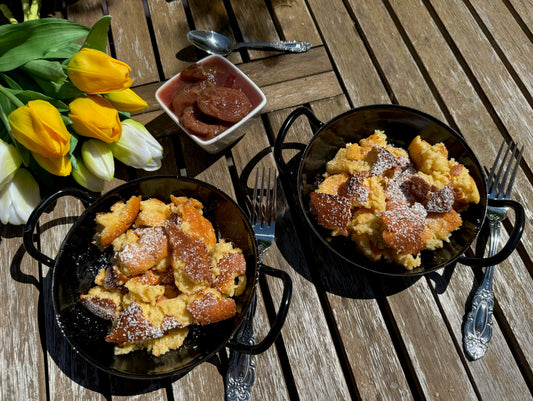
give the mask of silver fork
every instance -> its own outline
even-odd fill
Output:
[[[266,168],[262,169],[261,179],[259,175],[259,168],[256,172],[255,183],[251,203],[251,221],[258,248],[258,262],[262,263],[264,253],[271,245],[275,236],[276,190],[276,176],[275,171],[271,180],[271,168],[268,169],[268,176],[266,176]],[[252,386],[255,379],[255,365],[254,356],[250,354],[245,354],[233,349],[230,354],[228,369],[226,376],[226,401],[244,401],[250,398]],[[242,343],[254,344],[253,321],[256,305],[256,296],[254,292],[250,306],[241,326],[236,335]]]
[[[494,295],[492,286],[494,266],[487,266],[485,272],[484,278],[473,299],[472,309],[468,315],[464,325],[463,334],[464,347],[468,355],[474,360],[478,359],[484,356],[492,336],[492,318],[494,303]],[[504,150],[505,140],[501,145],[494,163],[490,170],[487,182],[489,199],[509,199],[514,182],[522,156],[523,147],[519,150],[517,146],[512,140]],[[500,237],[500,224],[507,216],[507,207],[487,206],[487,213],[490,233],[489,246],[489,257],[497,253]],[[500,159],[502,163],[498,166]]]

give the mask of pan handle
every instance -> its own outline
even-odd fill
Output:
[[[291,112],[282,125],[277,135],[274,147],[274,157],[278,167],[282,174],[290,174],[290,170],[284,160],[282,154],[283,146],[288,130],[299,116],[304,115],[307,117],[315,133],[324,125],[315,115],[312,110],[306,107],[300,107]]]
[[[263,264],[260,264],[261,273],[280,278],[283,282],[284,286],[282,299],[276,316],[269,332],[262,341],[256,344],[246,344],[231,340],[227,343],[227,347],[245,354],[257,355],[267,350],[274,342],[280,333],[286,318],[292,294],[292,281],[289,275],[285,272],[281,270],[272,268]]]
[[[488,199],[489,206],[501,208],[512,208],[515,213],[515,224],[512,232],[505,246],[497,253],[493,256],[486,258],[479,258],[462,256],[458,261],[464,264],[477,267],[482,266],[494,266],[504,261],[517,247],[523,233],[525,222],[525,212],[523,206],[519,203],[517,201],[504,199],[500,200]]]
[[[64,188],[51,195],[40,203],[32,212],[25,226],[23,234],[23,243],[26,250],[31,256],[40,262],[49,266],[53,267],[55,263],[55,260],[45,255],[37,249],[33,240],[33,234],[41,216],[48,208],[51,204],[59,198],[65,196],[72,196],[77,198],[83,202],[85,206],[94,202],[96,198],[88,193],[75,188]]]

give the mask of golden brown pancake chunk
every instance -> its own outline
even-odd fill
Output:
[[[130,343],[142,340],[156,338],[164,336],[162,330],[153,326],[143,315],[142,309],[138,303],[134,302],[129,305],[119,317],[114,328],[105,339],[105,341],[117,344]]]
[[[133,230],[137,240],[120,245],[115,246],[116,253],[113,260],[124,274],[129,277],[141,274],[153,267],[160,261],[168,255],[169,248],[167,235],[165,231],[162,227],[156,227],[152,228],[148,227]]]
[[[211,284],[212,278],[206,245],[202,240],[195,238],[187,234],[180,228],[182,219],[176,214],[172,214],[166,225],[167,232],[169,233],[170,241],[172,248],[172,265],[177,271],[177,266],[184,264],[184,271],[190,279],[197,283],[204,283]]]
[[[236,305],[234,299],[225,297],[218,292],[211,289],[206,289],[196,294],[196,295],[194,300],[188,305],[187,309],[191,312],[198,324],[205,325],[215,323],[229,318],[235,315],[236,311]]]
[[[311,212],[317,216],[319,225],[327,229],[337,229],[342,235],[347,236],[348,234],[346,227],[351,218],[350,201],[345,197],[315,192],[310,193],[310,204]]]
[[[141,196],[133,196],[125,203],[120,201],[111,206],[111,212],[105,213],[98,213],[96,217],[97,231],[94,238],[97,245],[102,249],[110,245],[115,239],[128,230],[135,220],[138,214],[140,208]]]
[[[219,274],[215,279],[212,287],[229,296],[238,295],[241,295],[234,292],[239,288],[239,281],[235,281],[241,279],[245,280],[245,277],[241,277],[246,273],[246,262],[243,254],[239,253],[228,253],[217,263],[217,267],[219,270]]]

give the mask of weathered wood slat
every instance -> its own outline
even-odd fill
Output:
[[[387,297],[398,328],[402,334],[402,339],[412,362],[414,371],[417,372],[416,379],[428,399],[436,398],[450,400],[476,399],[475,390],[461,361],[455,354],[455,345],[440,314],[439,308],[433,295],[425,280],[419,280],[411,285],[408,291],[402,291]]]
[[[314,47],[322,44],[322,40],[304,1],[300,0],[287,1],[285,0],[273,0],[271,5],[279,26],[284,35],[283,40],[298,40],[310,42]]]
[[[504,2],[486,2],[475,0],[471,2],[471,13],[480,20],[477,24],[483,25],[487,33],[487,38],[491,43],[493,47],[497,45],[497,48],[507,60],[511,68],[525,86],[530,96],[533,91],[533,79],[530,74],[533,64],[529,56],[533,51],[533,44],[531,41],[531,36],[528,37],[519,23]]]
[[[533,146],[533,116],[530,105],[504,64],[486,37],[480,34],[477,23],[462,1],[443,2],[437,0],[432,2],[439,17],[473,74],[484,94],[511,137],[529,147]],[[530,155],[526,153],[523,157],[530,163]],[[457,18],[458,14],[462,18]],[[495,145],[499,145],[499,140]]]
[[[376,103],[390,103],[390,99],[382,88],[381,79],[374,67],[363,42],[356,30],[353,22],[342,1],[337,0],[326,2],[312,0],[307,3],[325,42],[326,47],[334,61],[335,68],[339,75],[339,79],[348,97],[351,106],[358,106]]]
[[[0,225],[0,258],[2,268],[0,274],[0,347],[2,354],[0,361],[0,399],[46,399],[46,383],[45,366],[46,362],[43,352],[43,344],[45,339],[41,338],[39,328],[43,323],[39,308],[43,307],[41,297],[39,264],[31,257],[25,253],[20,237],[24,228],[5,225]]]
[[[518,15],[520,20],[524,23],[527,29],[531,30],[531,26],[533,26],[533,11],[530,6],[529,0],[511,0],[507,3],[510,5],[510,9],[514,14]]]
[[[399,32],[395,27],[395,23],[384,4],[365,1],[350,0],[349,3],[363,36],[370,46],[372,56],[379,67],[380,73],[386,85],[390,88],[392,101],[395,101],[401,105],[413,107],[444,120],[444,115],[438,104],[413,55]]]
[[[177,56],[180,51],[189,45],[186,39],[186,33],[189,29],[186,17],[183,3],[178,1],[168,2],[164,0],[148,2],[150,12],[150,16],[156,41],[159,58],[165,79],[169,79],[187,66],[189,62],[180,60]]]
[[[316,75],[334,70],[324,47],[311,48],[308,52],[297,54],[286,54],[278,55],[242,64],[237,65],[247,76],[259,86],[262,87],[300,78]]]
[[[139,85],[159,81],[159,76],[157,65],[142,1],[134,2],[123,0],[121,1],[113,1],[107,2],[108,6],[108,13],[112,16],[111,31],[112,31],[116,58],[128,64],[132,69],[129,76],[132,78],[134,85]]]
[[[262,88],[268,101],[264,108],[264,112],[268,112],[301,105],[319,99],[324,99],[336,96],[343,92],[333,72],[329,72],[310,77],[307,77],[268,86]]]

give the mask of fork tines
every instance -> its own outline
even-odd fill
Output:
[[[506,143],[504,139],[500,147],[493,166],[490,171],[487,181],[489,196],[500,199],[509,199],[513,185],[523,153],[524,145],[519,149],[517,144],[512,141],[512,139],[504,150]],[[498,164],[501,159],[501,163],[498,169]]]
[[[265,223],[269,225],[275,220],[276,200],[276,172],[270,168],[268,168],[268,173],[266,173],[267,168],[262,169],[261,178],[259,175],[259,169],[256,170],[255,184],[254,186],[252,198],[252,225],[259,224],[263,226]]]

